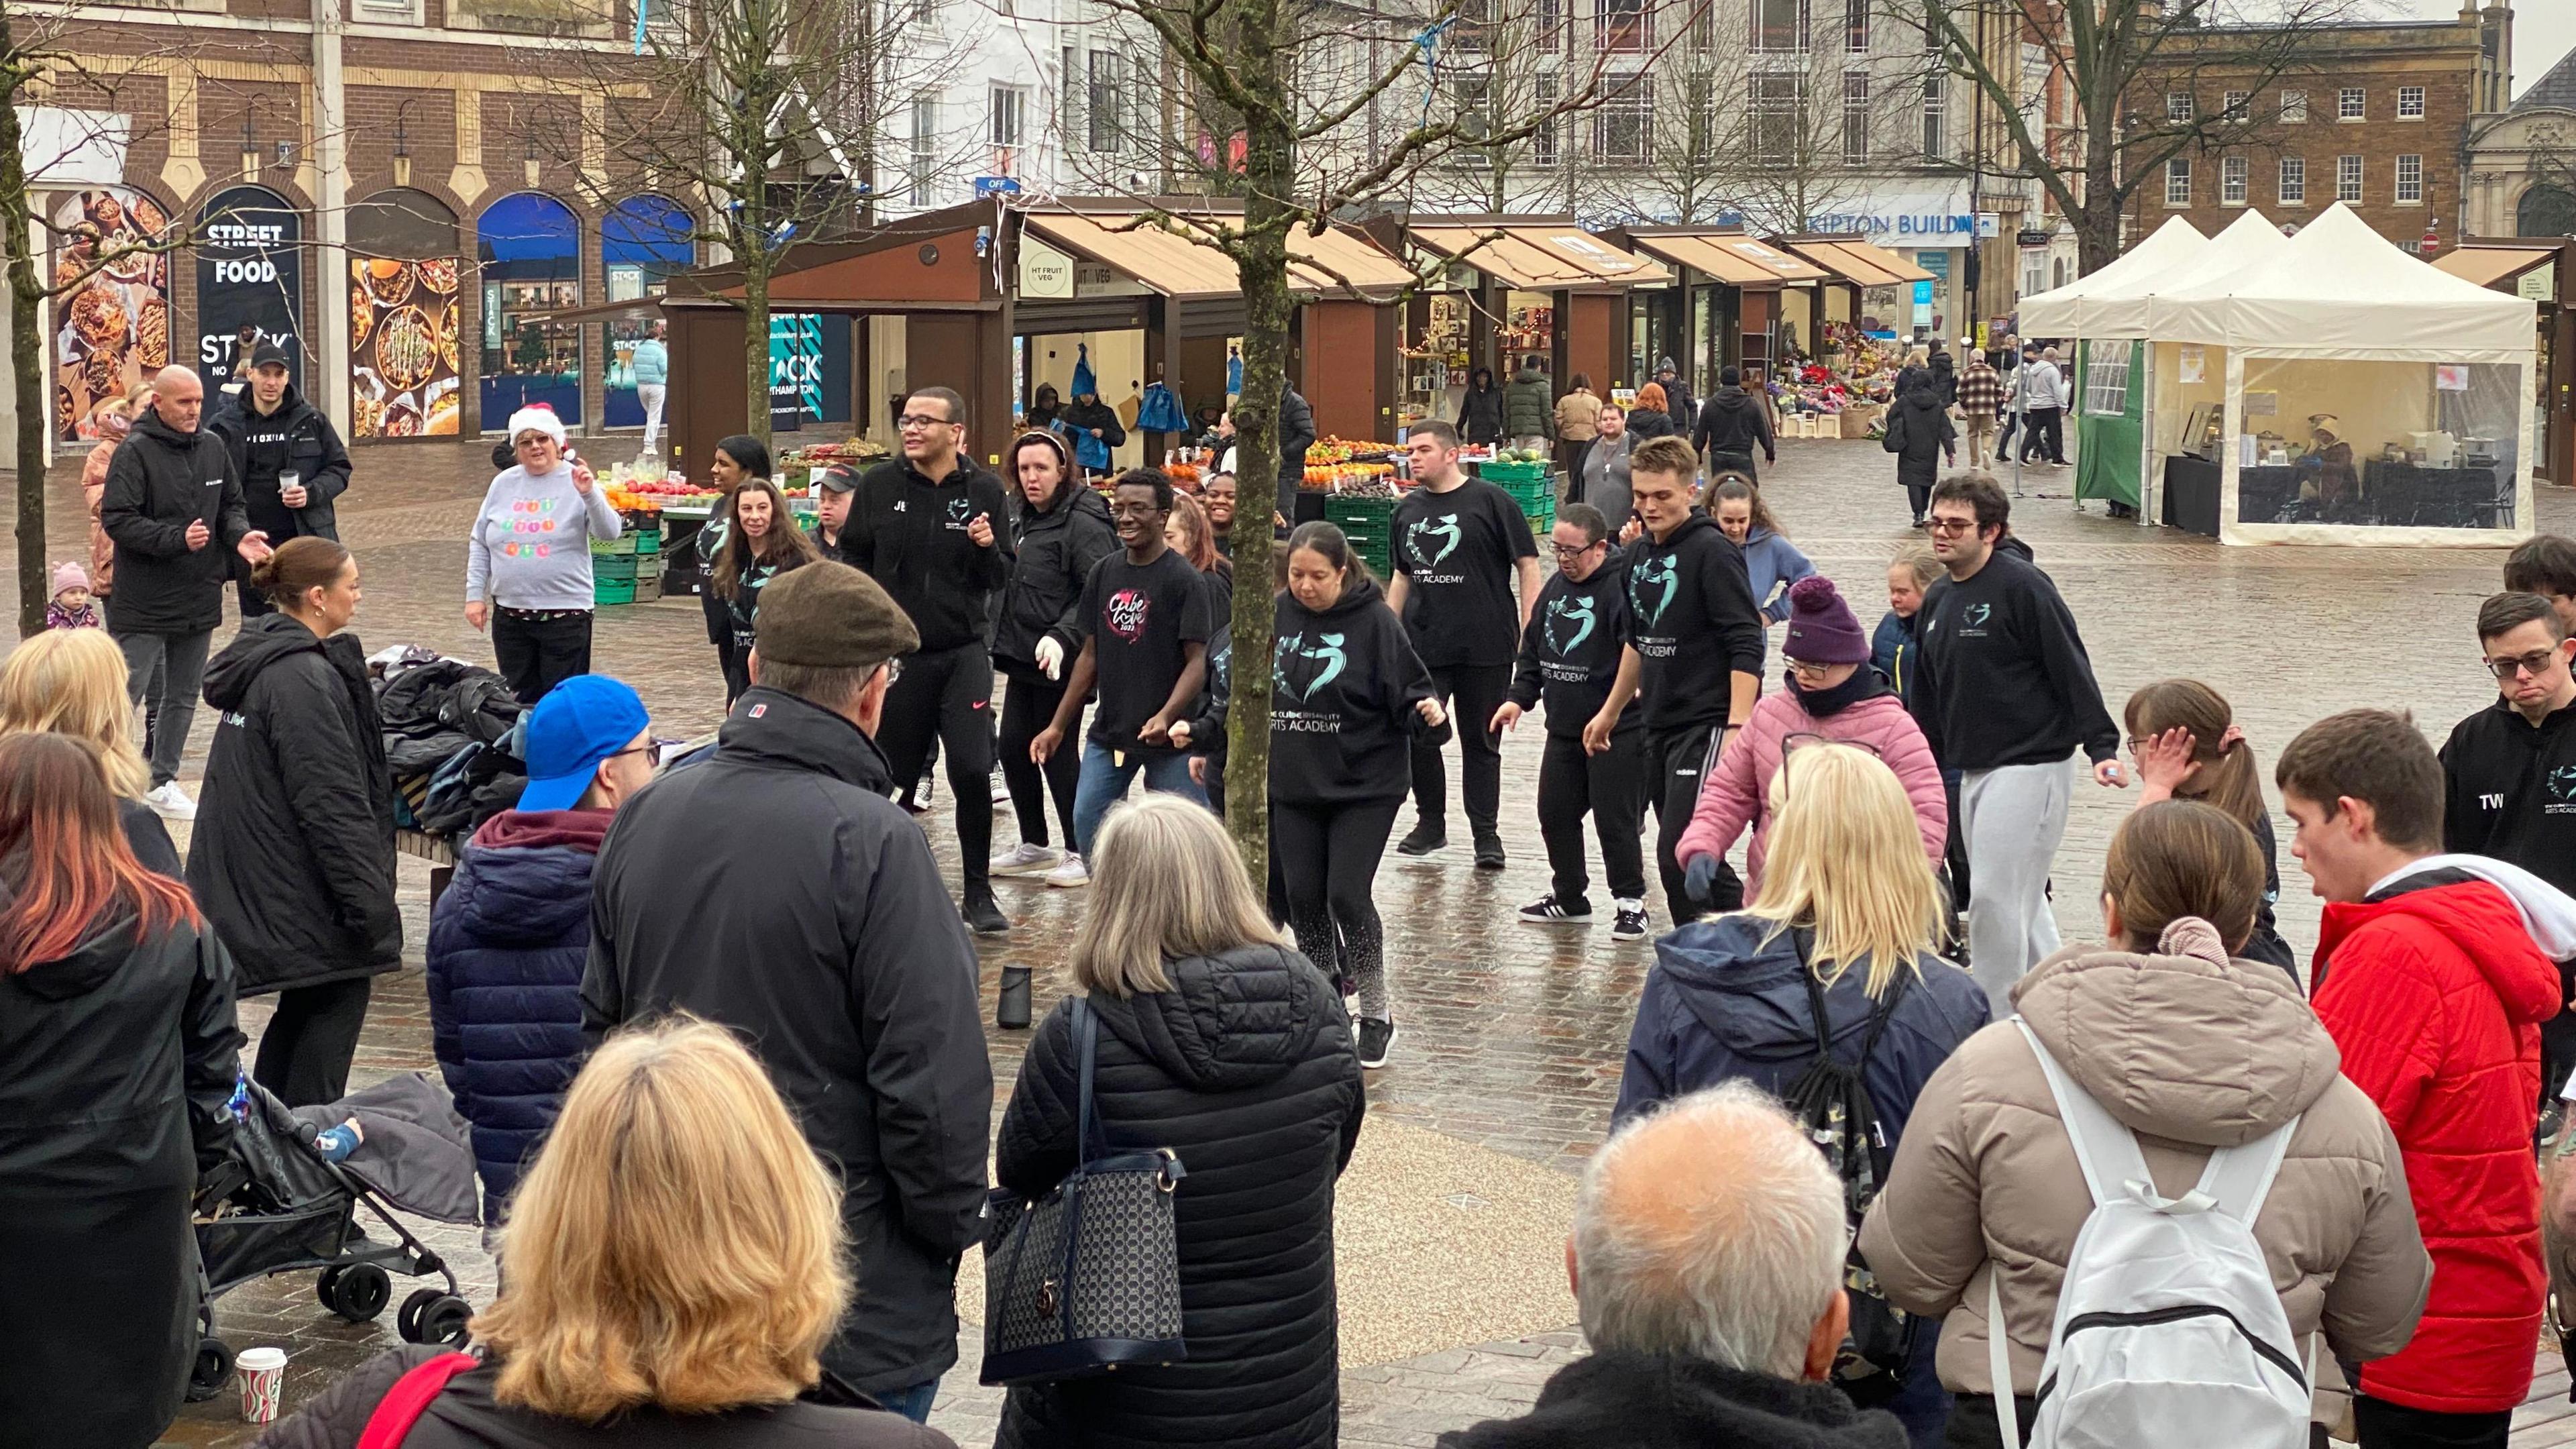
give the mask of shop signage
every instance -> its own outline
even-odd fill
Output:
[[[2544,302],[2554,301],[2556,296],[2555,265],[2554,261],[2524,273],[2517,281],[2516,295],[2523,299]]]
[[[1860,233],[1877,245],[1899,248],[1927,246],[1948,247],[1967,246],[1979,233],[1979,216],[1964,205],[1964,196],[1957,192],[1895,193],[1864,198],[1848,209],[1811,217],[1811,230],[1828,233]]]
[[[2019,247],[2027,249],[2045,249],[2051,245],[2051,233],[2043,229],[2022,229],[2016,233],[2016,242]]]
[[[2001,232],[2001,218],[1999,213],[1989,211],[1976,213],[1976,234],[1979,239],[1993,239],[1999,237]]]
[[[1017,179],[1005,176],[978,176],[973,179],[973,194],[978,198],[1020,194],[1021,186]]]
[[[236,356],[239,330],[247,324],[258,328],[258,340],[276,343],[286,355],[291,382],[302,385],[300,327],[296,324],[302,296],[300,216],[276,194],[260,187],[244,186],[227,189],[206,204],[197,257],[198,330],[193,361],[210,393],[238,380],[235,372],[246,359]]]
[[[57,334],[48,347],[55,368],[52,419],[58,441],[97,437],[97,408],[168,365],[171,355],[169,254],[136,249],[165,235],[170,223],[151,197],[117,186],[65,194],[55,210],[56,248],[50,274],[59,277],[88,273],[88,280],[58,303],[53,314]]]
[[[770,322],[770,406],[774,429],[797,430],[807,420],[819,420],[822,415],[822,360],[821,319],[818,314],[773,313]]]
[[[1924,307],[1932,305],[1934,301],[1934,281],[1922,280],[1914,283],[1912,297],[1915,306]]]
[[[1106,264],[1089,262],[1077,262],[1074,266],[1073,295],[1078,298],[1146,296],[1150,290],[1133,281]]]
[[[1072,258],[1023,232],[1018,249],[1018,293],[1024,300],[1069,299],[1075,295],[1074,264]]]

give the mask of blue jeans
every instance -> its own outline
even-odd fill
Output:
[[[885,1411],[896,1413],[916,1423],[925,1424],[932,1409],[940,1380],[935,1379],[905,1389],[879,1392],[871,1395]]]
[[[1142,772],[1149,790],[1178,794],[1204,806],[1206,799],[1203,789],[1189,777],[1187,753],[1152,751],[1127,751],[1122,764],[1110,748],[1094,740],[1086,740],[1074,808],[1075,849],[1087,859],[1102,820],[1113,805],[1125,797],[1135,776]]]

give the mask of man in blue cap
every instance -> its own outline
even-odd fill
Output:
[[[463,850],[453,881],[433,908],[426,956],[434,1051],[459,1110],[471,1126],[487,1229],[498,1224],[523,1167],[555,1117],[584,1052],[579,991],[588,955],[592,870],[616,810],[652,779],[656,753],[644,704],[633,688],[613,678],[586,673],[568,678],[545,694],[528,717],[525,741],[530,775],[516,808],[487,820]]]

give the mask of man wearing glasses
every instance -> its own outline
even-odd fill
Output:
[[[1571,503],[1560,514],[1550,538],[1557,570],[1542,589],[1523,634],[1510,696],[1492,715],[1492,732],[1511,731],[1529,709],[1545,701],[1547,727],[1538,780],[1537,813],[1553,876],[1553,890],[1517,913],[1534,924],[1589,923],[1591,916],[1582,835],[1583,816],[1592,814],[1615,909],[1612,939],[1632,942],[1648,934],[1640,831],[1645,789],[1642,710],[1632,701],[1615,715],[1606,750],[1593,755],[1584,748],[1583,730],[1609,699],[1630,637],[1625,569],[1611,542],[1608,519],[1589,503]]]
[[[1941,765],[1962,771],[1957,817],[1974,887],[1966,914],[1970,966],[2001,1017],[2011,1012],[2010,988],[2061,943],[2046,892],[2050,866],[2066,826],[2070,791],[2069,757],[2081,748],[2098,784],[2125,789],[2120,732],[2108,714],[2071,613],[2048,577],[2013,551],[2001,547],[2009,521],[2009,500],[1990,473],[1955,473],[1934,487],[1930,507],[1931,548],[1947,574],[1927,590],[1919,615],[1919,658],[1910,707]]]
[[[2576,704],[2567,629],[2548,596],[2504,591],[2483,601],[2476,622],[2485,668],[2496,678],[2499,697],[2493,705],[2457,723],[2440,752],[2445,784],[2444,847],[2447,852],[2488,856],[2521,867],[2561,890],[2576,895]],[[2576,1060],[2576,1013],[2562,1011],[2542,1024],[2543,1101],[2564,1088]],[[2576,986],[2569,962],[2560,962],[2562,1002]]]
[[[990,595],[1006,583],[1011,557],[1003,521],[1007,516],[1003,484],[964,453],[963,400],[950,388],[930,387],[911,392],[898,419],[903,457],[874,466],[858,481],[839,546],[840,557],[872,576],[916,625],[921,643],[887,693],[880,744],[897,781],[920,780],[934,740],[941,746],[954,801],[963,875],[963,916],[973,931],[989,935],[1010,929],[990,887],[993,672],[989,653]]]

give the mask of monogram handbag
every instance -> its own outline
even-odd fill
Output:
[[[1032,1201],[1003,1190],[991,1195],[986,1245],[986,1340],[980,1378],[985,1385],[1037,1384],[1111,1372],[1124,1365],[1165,1365],[1186,1359],[1178,1275],[1174,1190],[1185,1169],[1170,1149],[1112,1151],[1093,1110],[1097,1022],[1087,998],[1076,998],[1070,1012],[1079,1061],[1079,1162],[1057,1187]]]

